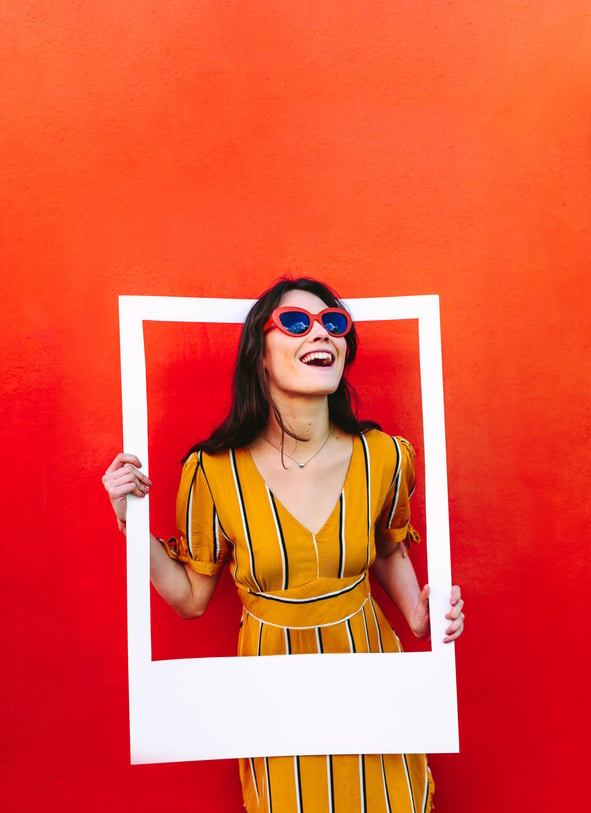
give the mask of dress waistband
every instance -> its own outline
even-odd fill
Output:
[[[292,628],[318,626],[336,623],[347,618],[359,610],[369,595],[369,581],[366,573],[360,576],[345,578],[321,578],[302,586],[282,591],[256,593],[252,591],[239,588],[239,594],[246,611],[264,622],[279,626]]]

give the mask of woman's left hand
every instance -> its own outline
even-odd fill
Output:
[[[461,596],[461,591],[459,586],[453,585],[450,598],[450,609],[445,617],[451,622],[446,631],[445,643],[451,642],[457,639],[462,634],[464,626],[464,614],[463,612],[464,602]]]
[[[445,631],[444,643],[449,643],[459,638],[463,631],[464,623],[464,615],[463,610],[464,604],[459,586],[453,585],[450,596],[450,608],[445,617],[451,622]],[[430,636],[429,595],[429,586],[425,585],[419,595],[415,609],[409,622],[411,629],[416,637],[429,640]]]

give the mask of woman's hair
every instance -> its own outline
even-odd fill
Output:
[[[198,450],[214,453],[233,448],[246,447],[265,429],[271,409],[284,433],[293,435],[283,422],[279,413],[270,396],[263,360],[264,354],[264,327],[272,313],[286,293],[293,290],[301,290],[316,295],[329,307],[344,307],[334,291],[324,284],[313,279],[303,277],[295,279],[283,278],[262,294],[248,313],[242,331],[234,369],[231,407],[228,415],[207,439],[195,444],[189,451],[186,457]],[[354,324],[345,338],[348,345],[344,372],[336,391],[328,396],[329,420],[347,433],[359,435],[371,428],[380,428],[374,421],[359,421],[351,402],[355,395],[345,375],[356,358],[358,340]]]

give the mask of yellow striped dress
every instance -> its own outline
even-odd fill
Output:
[[[322,529],[313,535],[277,500],[257,469],[247,448],[211,455],[195,452],[185,462],[177,502],[178,539],[168,553],[203,574],[214,574],[228,562],[243,606],[238,648],[239,656],[317,653],[400,652],[400,644],[385,616],[370,594],[368,571],[376,555],[375,534],[398,541],[419,541],[410,523],[409,501],[414,485],[414,454],[408,441],[373,430],[353,440],[352,458],[341,495]],[[332,755],[256,758],[239,760],[245,809],[250,813],[423,813],[432,809],[433,784],[425,755],[372,755]]]

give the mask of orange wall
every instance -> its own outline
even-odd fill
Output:
[[[128,757],[124,552],[98,477],[121,443],[117,294],[253,297],[283,272],[316,274],[347,297],[439,293],[441,300],[454,579],[464,586],[470,623],[457,649],[461,755],[432,757],[438,788],[438,813],[581,810],[586,800],[591,705],[580,665],[591,630],[586,602],[590,511],[589,346],[591,159],[589,154],[591,17],[585,0],[410,2],[336,0],[287,2],[109,0],[99,3],[20,0],[2,10],[0,166],[1,333],[2,564],[0,582],[2,612],[1,807],[6,810],[72,809],[161,811],[182,804],[213,813],[242,809],[232,762],[130,767]],[[374,383],[364,413],[377,401],[393,405],[389,430],[406,434],[414,412],[396,377],[397,342],[385,361],[367,339],[364,365]],[[162,429],[158,448],[166,449],[175,419],[175,403],[194,404],[196,421],[204,419],[200,384],[180,390],[172,359],[154,388],[150,421]],[[214,643],[236,608],[230,587],[225,584],[205,633]],[[155,606],[156,629],[184,640],[193,630]],[[177,450],[152,462],[173,474],[159,478],[162,495],[174,494]],[[183,356],[184,339],[158,349],[158,330],[149,334],[154,362]]]

